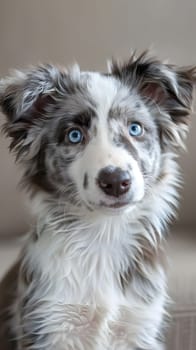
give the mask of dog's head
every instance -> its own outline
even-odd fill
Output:
[[[129,61],[123,64],[112,63],[108,74],[88,72],[80,72],[78,65],[67,71],[51,65],[39,66],[24,72],[16,72],[13,76],[1,81],[0,86],[0,102],[2,110],[7,117],[7,121],[4,127],[5,132],[12,139],[11,147],[16,153],[16,157],[23,165],[25,169],[24,178],[25,182],[37,191],[44,191],[51,197],[80,206],[86,207],[90,210],[105,210],[109,208],[119,213],[119,209],[130,207],[143,200],[149,188],[155,184],[162,175],[160,171],[164,155],[169,152],[175,152],[178,147],[183,145],[188,123],[188,116],[191,110],[193,89],[195,78],[195,68],[178,68],[148,57],[146,53],[137,58],[132,57]]]

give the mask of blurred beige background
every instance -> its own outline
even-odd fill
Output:
[[[0,77],[6,75],[10,68],[18,68],[41,62],[46,62],[60,63],[66,65],[78,60],[83,69],[94,70],[106,70],[106,58],[114,57],[128,58],[131,48],[141,50],[153,46],[159,57],[183,65],[196,63],[196,0],[184,0],[134,0],[50,0],[0,0],[0,43],[1,47],[0,62]],[[19,178],[19,171],[15,165],[13,158],[8,152],[8,142],[1,136],[0,141],[0,236],[5,237],[24,232],[29,224],[29,217],[25,208],[24,195],[19,192],[17,185]],[[195,184],[196,174],[196,116],[192,120],[192,127],[188,142],[188,153],[182,155],[181,162],[184,174],[185,184],[178,225],[183,228],[195,230],[196,226],[196,188]]]
[[[160,58],[168,59],[173,63],[184,65],[196,64],[196,0],[66,0],[0,0],[0,77],[6,76],[10,68],[18,68],[41,62],[49,62],[67,65],[78,61],[83,69],[90,70],[106,70],[106,60],[111,57],[128,58],[131,49],[137,49],[139,52],[152,46]],[[182,198],[178,224],[173,227],[177,234],[172,235],[169,244],[168,252],[171,258],[171,263],[169,271],[169,284],[170,294],[175,302],[172,306],[173,321],[168,341],[167,350],[196,350],[196,272],[195,267],[196,257],[196,129],[196,116],[193,116],[191,130],[188,140],[188,152],[182,155],[180,161],[184,175],[185,185],[182,194]],[[8,152],[8,141],[1,136],[0,141],[0,277],[16,257],[21,244],[10,238],[25,232],[31,221],[25,202],[25,195],[21,193],[17,187],[20,175],[13,158]],[[0,115],[0,125],[4,119]],[[195,235],[188,235],[189,231]]]

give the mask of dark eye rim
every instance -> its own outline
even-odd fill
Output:
[[[143,136],[145,131],[144,125],[141,125],[143,124],[137,121],[133,121],[129,123],[128,126],[128,131],[130,136],[135,138],[139,138]],[[129,131],[130,127],[134,124],[136,124],[140,126],[141,128],[141,134],[137,135],[131,135]]]

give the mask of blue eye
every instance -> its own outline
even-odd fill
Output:
[[[68,138],[70,142],[70,143],[77,144],[81,142],[83,138],[83,136],[82,132],[78,129],[73,129],[69,131],[68,134]]]
[[[129,129],[129,134],[134,137],[137,137],[142,135],[143,133],[143,128],[140,123],[136,122],[134,122],[130,124]]]

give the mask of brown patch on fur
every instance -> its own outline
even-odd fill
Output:
[[[130,265],[127,270],[122,274],[120,274],[120,284],[123,291],[125,291],[128,286],[131,282],[133,277],[134,272],[132,267]]]
[[[141,250],[140,250],[136,256],[136,261],[138,261],[138,263],[136,263],[136,270],[139,271],[141,270],[140,265],[140,261],[143,261],[145,265],[148,265],[154,268],[158,265],[160,265],[164,267],[166,267],[166,262],[165,253],[161,242],[158,242],[156,247],[153,247],[146,238],[142,237],[139,240],[139,245]]]
[[[157,180],[157,182],[164,182],[166,179],[168,175],[169,174],[165,172],[161,172],[158,177]]]
[[[136,254],[134,261],[131,261],[130,265],[126,271],[120,276],[120,282],[123,292],[125,292],[126,288],[130,285],[133,279],[140,280],[146,287],[146,296],[148,292],[147,289],[150,288],[156,293],[156,289],[148,278],[144,274],[143,269],[142,271],[142,266],[148,266],[155,270],[157,266],[161,266],[165,271],[167,267],[167,261],[166,256],[164,250],[163,244],[160,239],[158,233],[157,234],[154,228],[154,233],[157,239],[157,244],[154,248],[151,244],[146,238],[142,236],[138,238],[138,246],[139,248]]]
[[[9,311],[12,304],[13,304],[16,297],[18,277],[19,274],[20,262],[17,262],[8,272],[1,282],[0,285],[0,345],[2,350],[16,350],[16,341],[11,339],[15,338],[12,332],[10,324],[11,320],[11,315]]]

